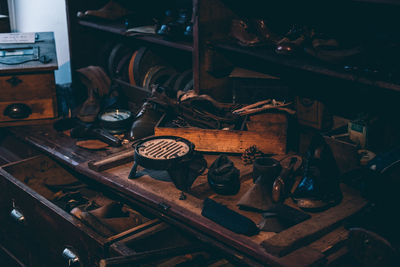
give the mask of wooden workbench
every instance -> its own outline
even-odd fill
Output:
[[[175,188],[172,182],[156,180],[148,176],[143,176],[137,179],[128,179],[128,174],[134,162],[130,162],[98,172],[87,167],[90,162],[106,158],[114,154],[132,150],[130,143],[122,147],[93,152],[75,146],[75,140],[62,133],[56,133],[50,125],[45,127],[31,126],[14,128],[10,129],[15,135],[77,171],[100,183],[113,189],[123,196],[147,209],[166,221],[174,224],[194,234],[201,240],[221,249],[248,264],[255,265],[292,266],[306,266],[333,261],[346,253],[345,241],[349,232],[343,226],[343,222],[349,217],[359,211],[365,206],[366,202],[359,194],[349,187],[342,185],[343,199],[340,204],[323,212],[315,213],[310,213],[311,218],[279,233],[267,232],[261,232],[257,235],[250,237],[234,233],[206,218],[201,215],[203,200],[207,197],[221,203],[253,220],[257,224],[261,219],[261,214],[239,210],[236,205],[241,196],[248,190],[252,183],[251,174],[251,166],[244,166],[238,157],[230,157],[241,172],[241,190],[236,196],[223,196],[215,194],[208,186],[206,174],[197,178],[186,200],[179,200],[181,191]],[[209,165],[218,155],[205,155]],[[294,203],[288,199],[285,203],[295,207]]]

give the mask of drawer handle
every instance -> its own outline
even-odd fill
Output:
[[[32,114],[32,112],[31,108],[27,105],[23,103],[15,103],[7,106],[4,111],[4,115],[9,117],[13,119],[21,119],[29,117],[30,114]]]
[[[25,221],[25,217],[24,216],[21,212],[16,209],[13,209],[10,214],[11,216],[15,221],[19,223],[23,223]]]
[[[78,256],[70,249],[69,248],[65,248],[62,253],[63,257],[67,259],[68,261],[68,266],[73,266],[71,265],[76,264],[80,261]]]
[[[11,78],[6,80],[9,84],[10,83],[12,87],[14,87],[18,85],[23,82],[23,81],[16,76],[12,76]]]

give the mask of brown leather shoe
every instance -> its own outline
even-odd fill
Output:
[[[244,20],[237,19],[233,19],[232,21],[231,28],[231,35],[236,39],[237,39],[238,43],[243,46],[255,46],[260,44],[261,42],[259,38],[256,34],[256,31],[250,27],[249,23]]]
[[[87,89],[88,97],[79,110],[77,117],[84,122],[93,122],[95,121],[100,110],[100,98],[108,94],[110,89],[111,82],[109,78],[105,73],[102,68],[95,66],[91,66],[83,68],[76,70],[80,75],[80,79],[82,83]]]
[[[301,50],[300,48],[302,47],[305,42],[309,37],[310,34],[308,30],[305,26],[297,25],[292,25],[291,28],[285,35],[281,40],[277,41],[277,45],[275,49],[276,54],[287,55],[292,55]]]
[[[84,12],[78,12],[77,15],[78,18],[96,17],[108,20],[116,20],[131,14],[131,12],[123,7],[117,2],[113,0],[110,0],[106,5],[101,8],[97,10],[88,10]]]

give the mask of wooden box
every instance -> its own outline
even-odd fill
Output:
[[[20,43],[0,44],[0,50],[2,54],[0,58],[0,126],[9,126],[31,124],[38,124],[57,117],[57,102],[54,73],[58,66],[54,40],[54,36],[52,32],[41,32],[36,34],[36,38],[35,43],[24,44]],[[34,55],[21,56],[18,60],[24,63],[12,64],[13,65],[6,64],[11,58],[13,53],[28,53],[32,52]]]
[[[321,130],[325,130],[331,128],[333,123],[331,115],[327,111],[325,106],[322,102],[315,100],[307,98],[301,97],[296,97],[296,106],[297,116],[299,124],[312,127]]]
[[[199,151],[214,152],[243,153],[248,148],[254,145],[256,145],[258,149],[265,153],[269,153],[282,154],[286,153],[287,143],[287,120],[270,122],[276,126],[261,129],[259,128],[252,130],[246,130],[246,122],[256,124],[260,124],[260,122],[252,121],[246,118],[240,130],[219,130],[211,129],[189,128],[170,128],[164,127],[167,117],[164,115],[155,127],[155,136],[168,135],[178,136],[188,140],[195,144],[195,149]],[[272,117],[276,118],[273,114]]]

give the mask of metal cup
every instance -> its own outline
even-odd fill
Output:
[[[258,178],[261,177],[259,182],[260,182],[264,185],[269,188],[272,188],[272,185],[275,179],[280,173],[282,168],[280,164],[280,162],[275,159],[268,157],[263,157],[255,160],[253,166],[253,182],[255,183]]]

